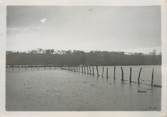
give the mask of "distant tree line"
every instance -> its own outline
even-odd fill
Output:
[[[81,65],[105,65],[103,66],[112,65],[160,65],[161,63],[161,54],[157,54],[154,51],[148,54],[138,53],[130,53],[120,52],[100,51],[94,51],[86,52],[78,50],[72,50],[74,51],[68,50],[67,51],[63,50],[56,51],[53,49],[46,49],[48,50],[41,49],[37,49],[39,50],[34,50],[27,52],[17,52],[7,51],[6,56],[6,64],[9,65],[53,65],[62,66],[66,65],[70,66]]]

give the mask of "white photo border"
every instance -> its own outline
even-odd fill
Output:
[[[162,116],[163,117],[167,117],[167,79],[166,81],[167,75],[167,0],[0,0],[0,117],[34,117],[41,116],[39,117],[48,116],[50,117],[55,116],[70,116],[85,117],[92,116],[99,117],[103,116],[108,117],[113,116],[120,117],[118,116],[131,117],[129,116],[138,117],[158,117]],[[56,111],[15,111],[17,112],[10,111],[10,112],[5,110],[5,91],[6,83],[5,78],[6,78],[5,74],[6,68],[5,66],[6,62],[6,15],[6,6],[8,6],[9,5],[28,5],[32,6],[32,5],[53,6],[91,6],[89,5],[98,6],[152,6],[156,5],[157,6],[161,6],[161,40],[162,62],[162,76],[161,105],[161,111],[88,111],[70,111],[62,111],[64,112]]]

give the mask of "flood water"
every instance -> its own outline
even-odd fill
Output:
[[[109,76],[107,81],[106,76],[106,66],[104,69],[104,77],[100,77],[74,72],[69,71],[58,68],[7,68],[6,73],[6,107],[7,111],[153,111],[151,110],[159,111],[161,106],[161,87],[151,87],[152,68],[154,68],[154,84],[161,85],[161,71],[160,66],[123,66],[124,74],[124,82],[121,81],[121,71],[120,66],[116,66],[116,80],[113,79],[113,67],[108,65],[108,70]],[[142,67],[141,78],[141,84],[139,85],[136,83],[140,67]],[[129,84],[129,68],[132,67],[132,79],[133,83]],[[102,68],[103,67],[99,67],[99,72],[101,75]]]

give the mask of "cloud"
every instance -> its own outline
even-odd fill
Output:
[[[42,23],[45,23],[47,20],[47,18],[43,18],[39,21]]]

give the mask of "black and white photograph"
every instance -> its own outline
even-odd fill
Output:
[[[41,6],[35,5],[8,5],[6,12],[7,33],[6,44],[6,103],[6,111],[161,111],[161,91],[162,87],[161,64],[162,64],[161,57],[162,53],[161,48],[161,6],[156,5],[152,6],[90,6],[65,6],[57,5],[49,6],[45,5]]]

